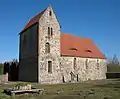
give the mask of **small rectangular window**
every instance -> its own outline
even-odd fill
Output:
[[[76,62],[76,58],[74,58],[73,67],[75,70],[77,65]]]
[[[49,15],[52,16],[52,11],[49,11]]]
[[[53,28],[51,28],[51,37],[53,34]]]
[[[99,71],[99,60],[97,58],[97,68]]]
[[[88,60],[87,58],[85,62],[86,68],[87,70],[88,68]]]
[[[52,61],[48,61],[48,73],[52,73]]]
[[[48,39],[50,39],[50,27],[48,27]]]

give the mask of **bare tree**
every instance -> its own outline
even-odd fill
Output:
[[[119,61],[117,55],[115,54],[112,59],[108,61],[108,65],[113,65],[114,66],[115,65],[119,65]]]

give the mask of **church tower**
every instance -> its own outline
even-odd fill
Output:
[[[59,65],[60,53],[60,25],[54,12],[50,4],[47,9],[46,8],[42,16],[39,21],[39,27],[38,25],[39,30],[38,37],[38,50],[39,48],[38,53],[38,79],[40,83],[59,83],[60,79],[59,77],[60,75],[60,69]]]

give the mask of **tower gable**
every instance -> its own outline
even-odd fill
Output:
[[[28,20],[28,22],[20,33],[24,32],[26,30],[33,25],[37,23],[41,23],[40,20],[41,19],[42,20],[43,19],[42,16],[45,15],[45,16],[49,15],[53,18],[55,18],[55,19],[59,25],[60,28],[60,24],[57,18],[57,17],[54,12],[51,5],[49,5],[48,8],[45,9],[41,12],[32,18],[31,18],[29,22]]]
[[[52,20],[54,20],[56,25],[57,25],[60,30],[60,26],[61,27],[58,19],[51,5],[49,5],[48,8],[47,7],[39,20],[39,23],[41,26],[47,24],[51,24],[52,22]]]

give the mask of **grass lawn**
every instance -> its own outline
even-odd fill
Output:
[[[33,94],[31,94],[27,96],[23,95],[18,95],[13,97],[5,94],[3,93],[2,93],[4,88],[6,88],[11,87],[15,85],[15,83],[8,84],[4,85],[0,85],[0,99],[120,99],[120,79],[117,79],[113,80],[107,80],[93,81],[89,81],[81,83],[67,84],[52,85],[48,85],[32,84],[32,85],[37,88],[42,88],[46,90],[42,93],[38,95],[36,94],[31,95]]]

